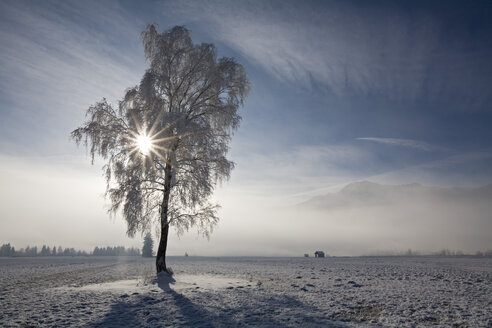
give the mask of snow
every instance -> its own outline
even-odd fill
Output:
[[[169,257],[168,262],[176,273],[171,277],[155,277],[153,260],[133,257],[123,258],[106,257],[102,258],[0,258],[0,327],[34,326],[141,327],[171,327],[278,326],[328,327],[381,326],[406,327],[436,325],[486,327],[491,325],[492,301],[492,260],[485,258],[427,257],[316,258],[225,258]]]
[[[80,287],[61,287],[64,291],[73,292],[78,290],[91,291],[120,292],[151,292],[155,287],[156,284],[160,289],[165,290],[171,289],[177,291],[189,289],[215,290],[222,289],[242,288],[241,285],[247,285],[249,281],[238,278],[232,279],[228,277],[222,277],[214,275],[204,274],[206,275],[197,275],[183,274],[175,278],[173,277],[160,277],[151,283],[146,283],[141,280],[143,279],[135,279],[121,280],[95,284],[91,284]]]

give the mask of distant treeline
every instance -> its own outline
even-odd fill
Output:
[[[113,247],[109,246],[105,247],[95,247],[93,252],[89,253],[85,251],[77,250],[73,248],[63,248],[60,246],[54,246],[52,247],[44,245],[38,250],[37,246],[22,248],[18,250],[9,244],[3,244],[0,249],[0,257],[32,257],[55,256],[141,256],[141,250],[133,247],[128,249],[122,246],[117,246]]]
[[[98,256],[138,256],[142,255],[140,249],[134,248],[125,249],[125,247],[121,246],[110,247],[110,246],[100,248],[96,246],[93,251],[91,255]]]
[[[473,254],[464,252],[459,250],[455,250],[443,249],[439,251],[435,252],[428,252],[412,251],[410,248],[408,251],[403,254],[398,254],[400,255],[411,256],[464,256],[487,257],[492,257],[492,250],[488,250],[483,252],[481,251],[477,251],[477,252]]]
[[[478,251],[474,254],[468,254],[461,251],[453,251],[446,249],[442,250],[438,252],[430,254],[432,255],[441,256],[468,256],[487,257],[492,257],[492,250],[488,250],[483,252],[482,251]]]
[[[368,254],[363,256],[424,256],[453,257],[453,256],[458,257],[492,257],[492,250],[482,251],[478,251],[474,253],[466,253],[462,251],[456,250],[443,249],[439,251],[430,252],[428,251],[416,251],[409,249],[405,252],[379,252]]]

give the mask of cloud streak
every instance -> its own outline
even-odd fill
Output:
[[[288,83],[300,83],[308,88],[317,82],[337,95],[355,94],[381,96],[386,99],[399,101],[423,99],[432,102],[444,102],[449,106],[457,105],[463,110],[483,107],[491,98],[491,70],[488,60],[491,50],[472,52],[467,50],[481,40],[470,38],[462,39],[460,43],[447,44],[445,38],[448,23],[444,18],[417,12],[409,13],[394,6],[388,6],[379,8],[368,6],[355,6],[347,2],[319,2],[307,4],[293,1],[247,1],[232,5],[223,1],[211,1],[204,3],[188,2],[171,3],[166,7],[192,21],[205,21],[211,34],[238,51],[277,78]],[[459,32],[468,33],[467,27],[458,27]]]
[[[240,189],[249,190],[253,193],[269,198],[280,198],[297,194],[302,194],[306,192],[362,178],[377,171],[375,163],[377,160],[372,153],[358,146],[341,144],[343,145],[303,146],[298,146],[280,151],[271,151],[266,154],[254,153],[231,155],[237,162],[231,181],[232,185]]]
[[[67,139],[69,127],[82,118],[84,110],[91,104],[105,97],[113,101],[120,97],[125,89],[138,83],[144,64],[144,58],[135,46],[133,51],[120,51],[118,43],[127,40],[133,45],[139,43],[138,33],[141,29],[128,20],[124,11],[116,5],[93,2],[90,6],[79,2],[69,1],[61,3],[51,2],[21,2],[5,1],[0,4],[0,92],[2,103],[0,113],[3,119],[1,125],[5,139],[16,138],[29,138],[35,142],[52,138],[60,138]],[[106,27],[103,34],[97,27],[102,24]],[[11,127],[23,126],[23,132]]]
[[[456,153],[414,165],[409,165],[403,168],[391,170],[378,174],[366,177],[366,179],[383,183],[403,183],[418,182],[424,184],[430,184],[440,186],[463,186],[474,187],[492,181],[492,149],[483,149],[480,150]]]
[[[421,141],[414,140],[408,139],[390,138],[368,137],[357,138],[357,140],[369,141],[387,145],[406,147],[426,152],[431,152],[435,151],[444,150],[444,148],[437,146]]]

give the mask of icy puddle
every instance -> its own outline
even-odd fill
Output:
[[[243,279],[214,275],[197,275],[185,274],[161,280],[145,283],[140,279],[135,279],[121,280],[95,284],[91,284],[79,287],[60,287],[56,289],[102,292],[125,292],[129,293],[147,291],[158,289],[167,290],[171,289],[177,291],[187,289],[195,289],[212,290],[229,289],[251,287],[251,283]]]
[[[234,278],[225,276],[211,275],[181,275],[174,278],[177,280],[173,283],[170,283],[170,287],[173,289],[198,288],[210,290],[225,289],[239,288],[250,287],[251,285],[249,281],[242,279]]]

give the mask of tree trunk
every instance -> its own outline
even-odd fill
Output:
[[[161,233],[159,245],[157,253],[156,262],[156,266],[157,274],[164,271],[165,272],[169,273],[169,272],[166,265],[166,255],[168,236],[169,228],[169,224],[166,223],[165,225],[161,226]]]
[[[168,212],[169,199],[171,188],[171,181],[172,175],[171,166],[167,163],[165,167],[165,172],[164,193],[163,200],[161,206],[161,233],[159,245],[156,258],[156,268],[157,274],[164,271],[165,272],[170,273],[167,268],[166,263],[166,255],[168,236],[169,231]]]

